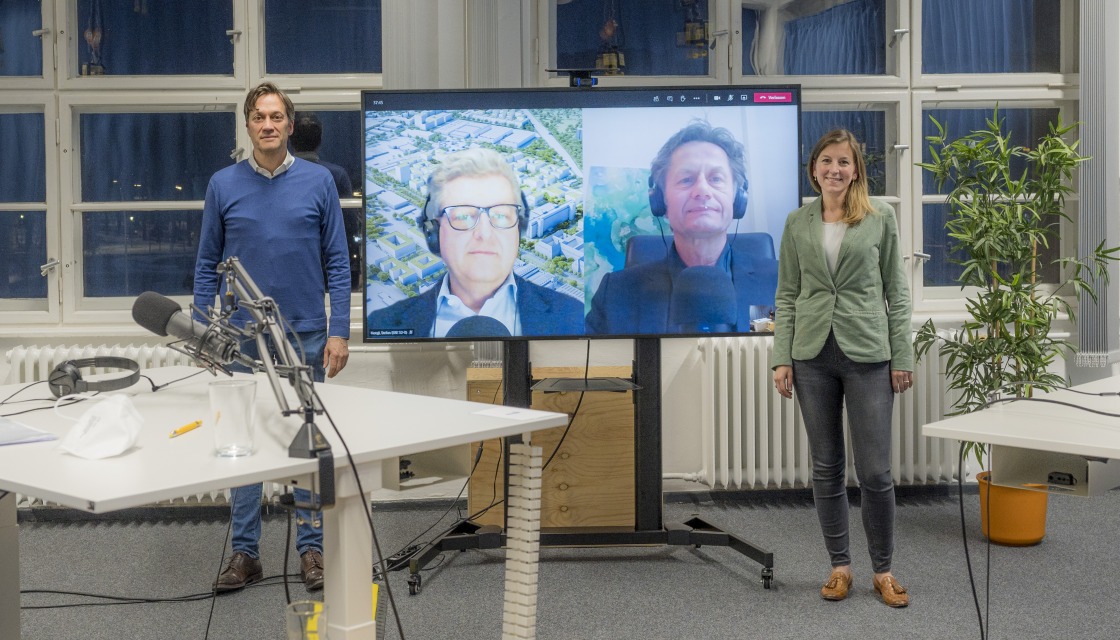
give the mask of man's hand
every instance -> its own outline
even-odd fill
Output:
[[[332,336],[328,338],[324,350],[323,366],[326,371],[327,378],[332,378],[346,366],[348,359],[348,344],[346,339]]]

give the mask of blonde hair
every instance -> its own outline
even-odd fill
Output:
[[[442,206],[441,198],[443,189],[452,180],[462,177],[477,177],[497,175],[507,179],[515,194],[520,193],[520,186],[518,176],[502,155],[490,148],[474,147],[447,155],[432,173],[428,181],[429,201],[433,206],[433,211],[438,211]],[[429,219],[435,219],[430,214]]]
[[[834,144],[847,144],[850,148],[855,166],[855,177],[850,184],[846,193],[843,205],[843,215],[840,221],[851,225],[858,224],[866,215],[875,211],[871,202],[868,187],[866,166],[862,146],[854,135],[850,131],[843,129],[836,129],[823,135],[814,146],[806,169],[812,186],[817,193],[821,193],[821,188],[814,174],[815,163],[825,148]]]

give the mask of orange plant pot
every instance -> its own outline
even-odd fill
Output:
[[[982,533],[994,543],[1010,546],[1025,546],[1037,544],[1044,538],[1045,534],[1048,494],[1043,491],[993,485],[989,482],[990,472],[986,471],[977,474],[981,511]]]

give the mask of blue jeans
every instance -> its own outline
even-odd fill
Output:
[[[259,540],[261,533],[261,502],[263,489],[261,483],[231,489],[231,544],[233,552],[242,552],[254,558],[259,558]],[[289,334],[289,339],[298,352],[306,355],[304,362],[312,366],[312,377],[315,382],[324,382],[325,370],[322,365],[327,333],[325,329],[320,331],[300,332]],[[297,553],[302,554],[310,550],[323,551],[321,513],[299,509],[296,513],[297,526],[296,545]],[[241,343],[241,353],[255,359],[261,358],[255,341],[248,340]],[[304,502],[310,499],[310,492],[305,489],[294,489],[296,500]],[[275,347],[270,336],[265,335],[266,345],[275,363]],[[229,368],[233,370],[248,371],[241,365],[233,362]]]
[[[846,466],[842,411],[846,405],[856,472],[860,487],[862,518],[874,572],[879,573],[890,571],[894,545],[895,495],[891,469],[892,412],[894,399],[889,362],[857,363],[845,357],[831,332],[821,352],[812,360],[793,360],[794,385],[806,428],[813,467],[812,476],[814,501],[832,566],[850,565],[849,544],[849,516],[845,474]]]

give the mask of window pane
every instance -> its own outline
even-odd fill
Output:
[[[711,42],[708,0],[663,3],[653,11],[646,0],[580,0],[557,3],[555,32],[556,52],[556,69],[597,69],[604,74],[644,76],[651,75],[694,76],[708,75],[708,46]]]
[[[229,156],[235,136],[235,116],[231,111],[197,113],[88,113],[80,115],[82,201],[177,200],[203,200],[210,175],[233,162]]]
[[[382,69],[381,0],[318,0],[313,3],[302,0],[265,0],[265,53],[267,74],[380,73]]]
[[[45,202],[46,197],[45,180],[45,155],[44,116],[40,113],[22,113],[6,114],[0,113],[0,174],[0,202]]]
[[[293,155],[321,164],[333,174],[340,198],[360,198],[362,193],[361,116],[359,111],[318,111],[300,110],[296,115],[294,130],[289,140]],[[360,208],[343,208],[343,212],[350,257],[352,290],[360,290],[362,274],[362,217]]]
[[[129,212],[84,212],[82,217],[84,296],[91,297],[135,296],[145,291],[155,291],[165,295],[186,295],[192,292],[194,267],[197,253],[202,216],[201,210],[183,211]]]
[[[31,33],[42,28],[42,6],[40,0],[6,0],[0,3],[0,76],[42,76],[42,42]]]
[[[818,10],[819,3],[800,2],[759,10],[743,8],[744,52],[743,68],[746,75],[883,75],[886,71],[885,0],[850,0],[822,11]]]
[[[42,211],[2,211],[0,215],[0,298],[45,298],[47,294],[47,279],[40,274],[40,266],[47,262],[46,243],[46,214]]]
[[[226,31],[233,28],[232,3],[228,0],[181,0],[174,2],[151,0],[78,0],[78,50],[79,75],[233,75],[233,45]]]
[[[928,74],[967,73],[1014,73],[1043,72],[1056,73],[1060,71],[1060,43],[1061,21],[1060,0],[925,0],[922,4],[922,70]]]
[[[807,166],[814,146],[823,135],[835,129],[845,129],[851,131],[862,144],[868,173],[868,184],[871,195],[881,196],[886,194],[886,118],[884,112],[874,111],[847,111],[821,112],[805,111],[802,115],[801,135],[802,143],[801,164],[803,168]],[[816,194],[810,183],[806,172],[802,171],[800,178],[802,195],[812,196]]]

